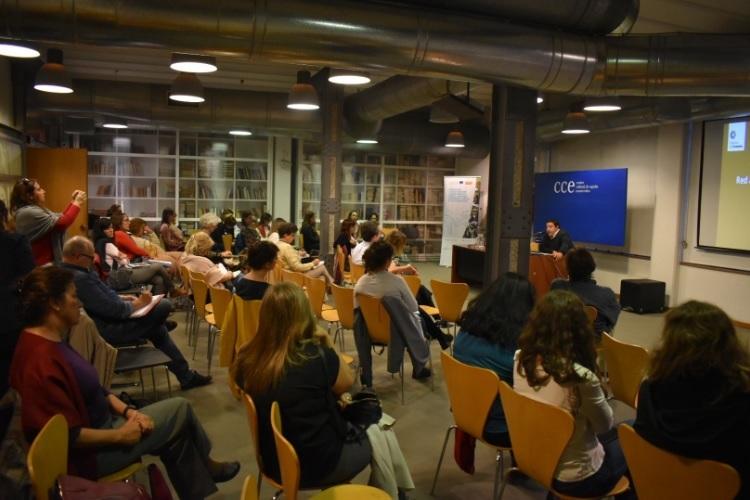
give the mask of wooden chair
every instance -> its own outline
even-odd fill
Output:
[[[252,397],[243,392],[243,400],[245,404],[246,412],[255,454],[256,461],[259,469],[259,476],[256,487],[256,495],[259,495],[262,481],[265,479],[278,491],[274,498],[284,489],[282,485],[266,474],[265,475],[263,462],[259,447],[260,446],[259,435],[257,410]]]
[[[283,276],[282,280],[285,282],[290,282],[296,284],[302,288],[304,288],[304,281],[305,275],[301,273],[292,271],[287,269],[282,269],[282,276]]]
[[[453,333],[455,337],[457,327],[457,322],[460,318],[467,297],[470,289],[466,283],[453,283],[434,280],[430,281],[431,286],[437,308],[437,314],[439,314],[442,320],[453,323]],[[436,314],[427,306],[421,306],[424,311],[431,315]]]
[[[339,322],[339,316],[337,310],[329,305],[325,304],[325,296],[326,282],[324,278],[312,278],[303,274],[304,280],[304,285],[315,316],[320,320],[326,321],[329,326],[329,334],[330,332],[330,326]]]
[[[189,343],[192,342],[192,336],[193,326],[195,319],[195,305],[192,298],[189,294],[186,298],[185,317],[185,330]],[[192,290],[191,285],[191,274],[187,267],[180,265],[179,270],[183,286],[190,291]]]
[[[257,300],[247,301],[236,295],[233,297],[237,319],[237,332],[238,340],[236,343],[237,346],[242,346],[251,341],[257,333],[260,316],[260,307],[263,301]]]
[[[224,251],[232,251],[233,240],[233,236],[230,234],[226,234],[222,235],[222,240]]]
[[[57,497],[50,494],[55,490],[57,479],[68,471],[68,459],[69,433],[67,421],[62,414],[56,414],[44,426],[31,444],[27,457],[27,466],[36,500],[46,500]],[[128,479],[141,469],[142,463],[138,461],[110,475],[100,478],[98,482],[116,482]]]
[[[441,351],[441,360],[450,403],[450,407],[453,414],[454,424],[448,427],[437,466],[430,494],[434,495],[435,488],[448,441],[451,431],[459,429],[483,443],[497,449],[494,486],[492,499],[496,498],[501,471],[504,467],[503,460],[503,452],[512,448],[498,447],[486,442],[483,437],[485,424],[495,399],[499,397],[499,378],[496,373],[488,369],[471,366],[463,363]]]
[[[247,475],[244,480],[241,495],[241,500],[258,500],[259,498],[258,485],[257,481],[253,475]]]
[[[207,347],[208,369],[209,375],[211,371],[211,364],[216,334],[218,330],[218,324],[213,312],[208,312],[206,306],[208,295],[208,284],[201,278],[192,278],[193,294],[196,308],[197,320],[195,325],[193,361],[195,359],[197,348],[197,333],[200,326],[201,319],[206,322],[208,326],[208,340]]]
[[[335,260],[336,260],[335,264],[339,271],[341,278],[343,284],[352,282],[352,277],[351,272],[345,271],[346,255],[343,249],[344,248],[337,244],[336,249]]]
[[[539,401],[518,393],[505,382],[500,380],[500,392],[503,409],[507,421],[515,459],[517,464],[506,471],[499,497],[502,498],[510,471],[519,470],[541,484],[552,493],[563,500],[576,498],[556,492],[552,487],[555,471],[565,448],[573,435],[574,427],[574,420],[571,414],[561,408]],[[623,476],[611,491],[602,496],[606,497],[622,493],[629,488],[629,480]]]
[[[598,310],[593,306],[588,305],[584,305],[584,311],[589,320],[589,322],[593,325],[596,320],[598,316]]]
[[[214,310],[213,314],[215,323],[213,337],[209,346],[208,363],[208,369],[210,373],[216,337],[220,333],[229,305],[233,299],[232,292],[227,289],[222,285],[218,286],[209,287],[209,292]]]
[[[329,488],[311,497],[311,500],[389,500],[391,497],[384,491],[371,486],[352,484],[345,484]]]
[[[365,274],[365,270],[364,265],[354,263],[350,255],[349,258],[350,265],[351,281],[355,283]]]
[[[421,278],[417,275],[401,275],[406,282],[412,294],[415,298],[421,286]]]
[[[734,499],[739,492],[741,480],[736,470],[728,464],[710,460],[691,459],[677,455],[654,446],[636,433],[632,427],[622,423],[618,428],[618,435],[639,499],[644,500],[660,500],[670,498],[685,500],[727,500]]]
[[[341,350],[345,351],[344,330],[349,330],[353,331],[354,327],[354,289],[342,287],[332,284],[331,290],[337,313],[339,319],[334,337],[334,343],[339,339]]]
[[[277,284],[283,282],[283,264],[277,259],[273,270],[270,274],[269,279],[269,283],[273,285],[273,284]]]
[[[649,354],[647,350],[639,346],[618,341],[606,333],[602,333],[601,345],[606,363],[608,376],[608,384],[614,398],[634,408],[637,406],[637,397],[641,382],[645,375],[649,359]]]

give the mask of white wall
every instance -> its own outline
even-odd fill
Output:
[[[710,301],[720,306],[735,320],[750,323],[750,276],[722,270],[691,267],[684,263],[690,263],[737,269],[750,270],[750,257],[710,252],[696,248],[696,231],[698,184],[701,150],[701,124],[697,123],[688,139],[692,141],[692,152],[688,162],[683,159],[687,125],[673,125],[597,134],[553,143],[542,147],[537,155],[536,171],[560,171],[628,167],[628,219],[625,248],[596,247],[603,251],[619,251],[647,258],[595,252],[598,267],[595,276],[600,283],[618,291],[622,278],[649,278],[667,282],[668,303],[673,306],[690,299]],[[458,160],[456,175],[481,175],[486,184],[489,171],[488,159],[478,161]],[[687,195],[684,188],[685,180],[689,181]],[[683,224],[687,231],[682,234]]]

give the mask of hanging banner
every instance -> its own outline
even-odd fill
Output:
[[[481,177],[475,176],[444,176],[444,200],[442,240],[440,266],[451,266],[453,245],[467,245],[476,243],[479,233],[480,211],[480,197]]]

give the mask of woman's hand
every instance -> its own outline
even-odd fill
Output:
[[[74,204],[79,207],[86,201],[87,197],[86,193],[84,191],[80,190],[75,190],[72,195],[73,203]]]
[[[130,412],[135,415],[133,416],[140,426],[143,435],[148,435],[153,431],[154,427],[154,423],[151,417],[145,414],[138,411],[134,411]]]
[[[128,419],[121,427],[117,429],[119,434],[119,438],[118,440],[120,444],[131,446],[139,442],[142,436],[141,424],[137,421],[136,412],[131,412],[131,413]]]

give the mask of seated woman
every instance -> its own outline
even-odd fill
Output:
[[[270,421],[270,411],[273,401],[278,402],[283,418],[285,436],[294,447],[299,459],[301,473],[300,486],[327,486],[348,482],[371,462],[373,450],[366,434],[344,419],[336,400],[353,385],[354,377],[352,371],[331,345],[329,336],[319,329],[308,300],[300,287],[290,283],[282,283],[271,287],[262,302],[258,332],[254,339],[242,347],[232,368],[232,377],[239,387],[252,397],[257,409],[258,421],[259,448],[264,464],[264,472],[279,481],[280,473]],[[412,481],[405,466],[390,477],[408,476],[399,486],[409,488]],[[387,451],[394,452],[403,460],[397,446]],[[372,481],[389,474],[372,475]],[[395,444],[395,435],[389,442]]]
[[[613,424],[613,412],[607,402],[597,374],[595,335],[583,308],[583,304],[577,296],[567,291],[551,291],[536,304],[530,319],[518,341],[519,348],[514,359],[514,389],[522,394],[569,411],[574,419],[574,432],[559,461],[553,482],[554,489],[563,494],[580,497],[601,497],[608,493],[628,470]]]
[[[278,230],[279,240],[276,244],[279,249],[279,259],[284,268],[291,271],[302,273],[312,278],[324,277],[328,285],[333,281],[333,277],[329,274],[323,262],[316,258],[309,262],[303,262],[300,258],[300,252],[293,247],[297,230],[296,224],[286,223],[279,226]]]
[[[308,255],[315,256],[320,255],[320,237],[317,231],[315,213],[311,211],[305,212],[305,214],[302,226],[301,225],[300,233],[303,238],[303,248]]]
[[[566,266],[569,274],[569,280],[556,280],[552,282],[551,289],[566,289],[574,293],[587,305],[595,307],[598,313],[594,326],[596,334],[600,338],[602,332],[612,333],[620,313],[620,305],[612,289],[598,285],[591,276],[597,267],[593,257],[589,251],[581,247],[575,247],[565,255]]]
[[[275,218],[271,226],[270,231],[271,231],[266,239],[275,244],[279,244],[280,236],[278,232],[279,227],[286,223],[285,219],[281,218]]]
[[[268,274],[274,269],[279,251],[277,246],[272,243],[266,241],[262,241],[249,248],[246,265],[251,270],[235,281],[235,293],[245,300],[262,300],[267,290],[271,286],[268,282]]]
[[[165,208],[162,213],[162,219],[160,229],[160,237],[164,245],[165,251],[183,251],[185,244],[185,238],[182,232],[176,224],[177,215],[173,208]]]
[[[136,244],[147,252],[151,258],[153,258],[171,263],[169,270],[171,274],[177,274],[177,265],[182,254],[182,252],[173,251],[169,252],[164,250],[154,232],[142,218],[134,218],[130,220],[130,227],[131,237]]]
[[[247,211],[242,213],[241,226],[240,232],[234,241],[233,248],[234,254],[239,254],[244,250],[259,242],[261,238],[258,228],[258,222],[255,216],[252,212]]]
[[[123,287],[116,274],[119,268],[128,266],[130,262],[126,254],[120,251],[114,242],[115,232],[111,220],[105,216],[97,220],[94,229],[94,247],[100,259],[100,266],[109,285],[116,290],[133,286],[149,284],[153,286],[152,293],[157,294],[170,294],[174,296],[186,295],[186,291],[175,287],[174,283],[162,264],[155,262],[151,263],[145,262],[137,267],[127,268],[131,284]]]
[[[490,369],[502,380],[513,386],[513,360],[520,334],[527,321],[535,300],[535,291],[533,286],[526,278],[515,273],[506,273],[470,302],[460,319],[459,324],[461,328],[454,344],[454,355],[456,359],[470,365]],[[483,436],[487,442],[497,446],[510,447],[510,437],[499,396],[493,404],[485,424]]]
[[[409,263],[408,256],[403,252],[407,241],[405,234],[397,230],[393,230],[384,240],[394,248],[394,256],[388,269],[392,274],[413,275],[419,274],[417,269]],[[434,303],[432,297],[432,293],[421,283],[416,295],[418,304],[434,307]]]
[[[22,425],[27,438],[31,441],[52,416],[59,413],[66,418],[69,428],[69,473],[93,479],[113,473],[149,454],[158,455],[164,464],[173,485],[181,498],[203,498],[217,491],[216,483],[231,480],[239,471],[239,462],[216,462],[210,457],[211,443],[188,401],[182,398],[169,398],[138,410],[127,405],[101,386],[95,369],[62,340],[62,335],[79,321],[81,303],[77,299],[72,272],[58,267],[46,267],[33,270],[23,283],[21,294],[21,315],[26,327],[19,340],[11,368],[11,383],[23,400]]]
[[[214,244],[213,240],[205,232],[199,231],[190,237],[186,245],[185,252],[180,260],[180,264],[185,266],[191,271],[200,273],[205,275],[208,286],[215,286],[219,284],[231,282],[233,278],[233,273],[214,263],[207,257],[212,251]]]
[[[341,222],[340,231],[333,245],[334,255],[338,255],[337,250],[338,246],[342,248],[344,256],[344,269],[349,271],[349,256],[352,250],[357,244],[356,238],[354,237],[355,229],[355,223],[349,219],[345,219]],[[334,266],[335,281],[338,285],[342,282],[343,278],[340,274],[338,266]]]
[[[690,301],[669,311],[666,317],[660,345],[652,354],[647,376],[640,388],[636,418],[634,426],[637,433],[657,447],[686,457],[724,462],[736,469],[742,482],[738,498],[750,498],[750,364],[750,356],[739,340],[730,318],[718,307],[704,302]]]

